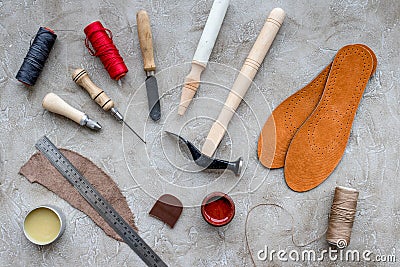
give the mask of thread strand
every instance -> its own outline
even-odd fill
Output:
[[[344,187],[336,187],[333,201],[332,205],[329,219],[329,223],[327,232],[326,239],[330,244],[335,245],[340,248],[343,248],[349,245],[350,241],[350,238],[354,221],[356,212],[357,201],[359,192],[353,189]]]
[[[272,203],[261,203],[254,206],[248,211],[245,221],[245,238],[246,246],[249,252],[251,260],[254,266],[256,266],[253,253],[250,248],[247,229],[248,229],[248,223],[250,215],[256,208],[263,206],[278,208],[287,213],[291,219],[292,225],[289,232],[291,236],[292,243],[297,247],[305,247],[320,239],[326,232],[326,239],[329,244],[334,245],[341,249],[345,248],[350,242],[350,237],[355,217],[358,195],[358,191],[350,188],[340,187],[336,187],[335,192],[334,199],[331,207],[331,211],[328,220],[328,228],[322,232],[322,234],[308,242],[303,244],[297,243],[294,238],[294,228],[293,224],[294,220],[293,216],[281,205]]]
[[[125,76],[128,70],[124,62],[112,40],[113,36],[111,31],[103,26],[100,21],[96,21],[85,27],[84,31],[86,35],[85,44],[88,49],[90,54],[93,56],[99,57],[105,68],[109,74],[112,79],[118,80],[124,76]]]

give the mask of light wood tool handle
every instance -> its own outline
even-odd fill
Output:
[[[154,60],[154,56],[152,40],[152,36],[150,22],[149,17],[146,11],[142,10],[140,10],[137,14],[137,26],[139,41],[141,49],[144,65],[144,69],[146,72],[149,71],[155,71],[156,68]]]
[[[229,4],[230,0],[214,0],[213,4],[211,9],[205,26],[192,61],[202,64],[206,66],[218,35],[223,21]]]
[[[44,108],[49,111],[63,116],[68,118],[74,121],[79,124],[80,124],[82,119],[86,116],[85,115],[84,113],[74,108],[68,104],[61,98],[57,95],[53,93],[48,93],[43,99],[42,104],[43,108]]]
[[[253,79],[257,72],[273,41],[283,22],[285,15],[284,11],[280,8],[275,8],[270,13],[248,56],[245,61],[240,72],[235,81],[218,118],[214,123],[202,148],[202,152],[208,156],[212,156],[219,144],[225,133],[229,123],[232,117],[251,84]]]
[[[214,0],[212,7],[205,26],[192,61],[192,67],[190,73],[186,77],[184,86],[182,89],[181,99],[178,110],[178,114],[182,115],[185,113],[199,86],[201,74],[206,67],[207,64],[219,32],[227,10],[230,0]]]
[[[103,110],[108,111],[112,108],[114,107],[114,102],[107,95],[104,91],[93,83],[84,69],[77,69],[73,72],[72,77],[72,79],[79,85],[87,91],[92,99],[100,106],[101,106]]]

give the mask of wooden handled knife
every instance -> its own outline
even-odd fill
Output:
[[[156,68],[154,60],[154,56],[151,30],[149,16],[145,10],[140,10],[137,14],[137,26],[139,41],[143,58],[144,68],[147,77],[145,81],[147,93],[148,101],[150,116],[153,121],[158,121],[161,116],[161,111],[157,81],[155,77],[155,72]]]

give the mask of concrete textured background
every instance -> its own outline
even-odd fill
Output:
[[[143,266],[142,262],[127,246],[108,237],[86,216],[40,185],[30,183],[17,172],[35,151],[34,143],[45,134],[58,146],[74,150],[89,158],[114,178],[126,197],[133,212],[142,237],[171,266],[253,266],[245,241],[245,220],[249,210],[258,203],[277,203],[286,209],[261,206],[250,214],[247,228],[250,248],[253,254],[267,246],[271,249],[294,249],[291,237],[299,244],[307,243],[323,234],[326,227],[335,185],[349,186],[359,190],[360,194],[350,249],[368,249],[377,254],[400,254],[400,202],[398,196],[400,121],[399,89],[400,2],[392,0],[342,0],[338,1],[316,0],[282,1],[232,0],[207,69],[203,75],[204,82],[187,114],[181,118],[176,115],[181,85],[185,77],[212,4],[211,0],[191,1],[107,1],[78,1],[21,0],[15,1],[0,1],[0,67],[0,266]],[[378,69],[368,84],[355,119],[346,151],[334,173],[320,186],[307,193],[295,193],[286,186],[282,170],[269,171],[258,164],[256,150],[260,129],[273,108],[291,94],[306,84],[330,62],[338,49],[350,43],[365,43],[374,50],[378,58]],[[240,179],[229,173],[198,172],[182,153],[174,140],[162,133],[164,129],[179,132],[200,147],[219,111],[223,101],[269,12],[278,5],[288,13],[286,19],[247,95],[237,112],[217,153],[222,158],[234,160],[240,156],[245,158],[245,169]],[[157,124],[148,119],[142,60],[137,37],[135,13],[140,9],[147,9],[151,19],[162,104],[163,118]],[[100,20],[114,32],[114,40],[130,71],[119,83],[111,80],[98,59],[90,56],[84,45],[83,27],[95,20]],[[66,213],[68,225],[60,241],[45,247],[34,246],[23,236],[22,227],[23,218],[31,208],[47,203],[58,206]],[[47,26],[56,30],[58,38],[42,74],[34,87],[27,89],[14,78],[27,51],[29,42],[40,26]],[[97,84],[108,92],[128,121],[149,142],[146,146],[103,111],[69,77],[76,67],[85,67]],[[206,194],[213,191],[229,192],[236,204],[236,217],[227,227],[217,228],[207,225],[200,215],[199,205]],[[96,133],[42,109],[41,101],[47,92],[55,92],[102,124],[103,131]],[[181,199],[185,208],[175,228],[171,229],[147,214],[155,201],[162,193],[173,193]],[[379,263],[347,263],[335,261],[292,263],[256,261],[257,266],[301,265],[314,266],[375,266]],[[323,237],[305,248],[320,251],[329,247]]]

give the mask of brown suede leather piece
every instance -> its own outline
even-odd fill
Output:
[[[264,125],[258,141],[258,156],[260,161],[265,167],[272,168],[280,168],[284,166],[285,157],[290,143],[293,137],[297,131],[314,110],[321,98],[331,68],[332,62],[315,78],[311,82],[281,103],[272,113]],[[372,73],[375,71],[377,63],[376,57],[370,48],[362,44],[356,44],[356,46],[360,46],[365,48],[370,52],[374,59],[374,63]]]
[[[302,192],[310,190],[322,183],[333,171],[339,162],[345,150],[354,118],[360,101],[369,79],[374,69],[374,58],[369,49],[359,45],[350,45],[344,47],[338,51],[333,63],[321,98],[316,108],[296,133],[289,145],[284,164],[285,166],[284,172],[287,185],[293,190],[298,192]]]
[[[102,228],[107,235],[119,241],[123,240],[90,205],[70,183],[65,179],[42,153],[36,153],[31,157],[27,163],[22,166],[19,173],[26,177],[32,183],[36,182],[42,185],[69,203],[74,207],[88,215],[98,226]],[[115,209],[137,232],[137,228],[134,222],[134,217],[127,203],[126,199],[122,194],[117,185],[110,176],[105,173],[88,159],[73,151],[65,149],[60,149],[61,152],[78,170],[99,192]]]

